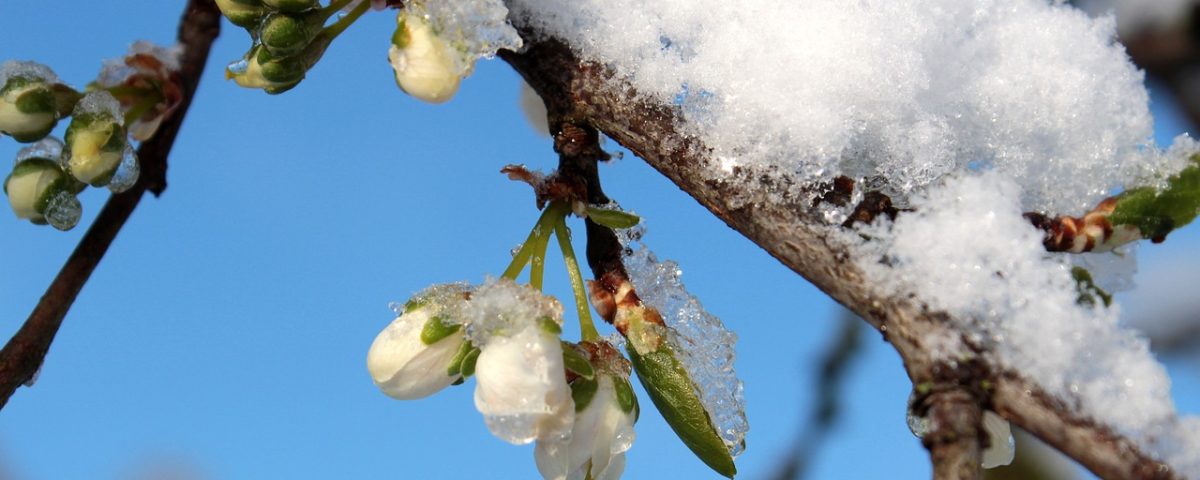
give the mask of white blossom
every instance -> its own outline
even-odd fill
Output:
[[[561,440],[569,436],[574,418],[574,404],[566,379],[561,344],[557,333],[540,325],[536,318],[529,318],[528,325],[511,336],[493,335],[488,343],[482,346],[475,370],[476,379],[475,406],[484,415],[486,425],[495,436],[514,444],[525,444],[538,440]]]
[[[398,15],[398,24],[388,55],[389,62],[394,70],[397,84],[403,91],[423,101],[434,103],[443,103],[453,97],[459,87],[461,76],[457,69],[452,48],[435,32],[427,19],[422,16],[413,14],[406,10]]]
[[[535,450],[535,460],[539,471],[546,480],[581,480],[585,479],[604,480],[619,478],[625,467],[625,453],[631,446],[634,439],[633,425],[636,420],[636,409],[632,403],[622,404],[618,397],[616,383],[627,381],[614,376],[605,374],[596,377],[598,385],[594,394],[584,408],[576,413],[570,438],[563,441],[538,441]]]
[[[984,411],[983,420],[983,427],[989,438],[989,446],[982,452],[981,459],[982,467],[988,469],[1008,465],[1013,461],[1015,454],[1015,447],[1009,422],[992,411]]]
[[[368,352],[367,361],[368,368],[375,382],[385,394],[398,399],[416,399],[425,397],[437,392],[461,378],[461,373],[450,373],[450,369],[465,341],[460,331],[455,331],[429,344],[423,342],[422,333],[430,322],[442,322],[432,314],[436,309],[431,306],[422,306],[407,311],[397,318],[378,335]]]

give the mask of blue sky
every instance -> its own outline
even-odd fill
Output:
[[[152,463],[182,464],[208,478],[533,478],[532,446],[514,447],[490,436],[473,406],[471,382],[420,401],[398,402],[377,392],[364,368],[370,340],[392,319],[386,306],[436,282],[473,281],[499,274],[537,216],[530,190],[497,173],[508,162],[548,170],[557,162],[547,138],[534,134],[517,108],[518,77],[501,61],[482,62],[449,104],[431,106],[408,98],[395,87],[385,56],[395,17],[371,12],[342,36],[299,88],[278,97],[243,89],[222,79],[222,67],[245,52],[250,39],[226,22],[171,160],[166,195],[142,202],[70,312],[35,387],[20,389],[0,415],[0,477],[20,479],[125,478]],[[825,296],[719,221],[634,156],[600,167],[607,193],[646,218],[646,242],[660,257],[679,261],[690,290],[739,334],[737,369],[744,381],[750,426],[747,452],[738,459],[740,478],[764,478],[783,459],[811,407],[815,361],[835,332],[836,308]],[[93,79],[102,59],[120,56],[134,39],[171,42],[182,2],[143,1],[109,2],[9,2],[0,18],[0,59],[33,59],[48,64],[66,81],[78,87]],[[904,406],[910,386],[893,350],[871,331],[846,383],[844,421],[823,446],[811,478],[927,478],[928,458],[904,425]],[[79,227],[65,234],[0,214],[0,337],[15,332],[107,197],[91,189],[81,197],[86,213]],[[716,478],[679,443],[644,398],[637,440],[628,455],[627,478]],[[1195,362],[1174,366],[1178,398],[1196,398]],[[569,303],[570,295],[560,261],[548,264],[547,289]],[[1193,228],[1170,239],[1174,260],[1198,240]],[[1160,143],[1182,130],[1169,111],[1160,114]],[[2,138],[0,156],[11,157],[19,146]],[[1140,255],[1149,264],[1160,247],[1146,246]],[[1185,413],[1200,410],[1195,400],[1179,406]]]

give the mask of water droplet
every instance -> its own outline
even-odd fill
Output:
[[[64,231],[69,230],[77,224],[81,216],[82,210],[80,202],[76,196],[68,192],[63,191],[56,194],[49,201],[44,214],[47,222],[57,229]]]
[[[108,188],[114,193],[121,193],[127,191],[135,185],[140,175],[140,167],[136,153],[130,144],[126,144],[122,159],[108,185]]]

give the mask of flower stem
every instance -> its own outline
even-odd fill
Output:
[[[152,109],[162,101],[162,96],[156,92],[142,98],[128,109],[124,116],[124,125],[126,129]]]
[[[550,236],[550,229],[555,228],[551,225],[543,226],[539,225],[540,235],[535,241],[535,245],[533,246],[530,270],[530,285],[536,290],[541,291],[543,287],[544,270],[546,253]]]
[[[540,252],[544,260],[544,254],[550,233],[556,223],[556,217],[563,218],[567,212],[566,205],[556,202],[545,208],[529,235],[502,275],[502,278],[515,280],[536,252]],[[538,272],[539,282],[542,272]],[[531,269],[531,282],[534,273]]]
[[[329,41],[333,40],[365,13],[370,8],[370,1],[364,0],[357,5],[352,11],[325,29],[324,33],[329,36]],[[346,5],[343,2],[342,6]]]
[[[564,216],[557,218],[554,230],[566,264],[575,299],[580,324],[582,340],[598,340],[600,336],[594,325],[590,312],[590,307],[584,287],[584,282],[569,236]]]
[[[351,3],[354,0],[332,0],[328,6],[320,10],[323,17],[324,22]],[[371,0],[363,0],[363,3],[369,3]]]

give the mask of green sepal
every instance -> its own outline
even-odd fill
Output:
[[[571,382],[570,386],[572,394],[572,398],[574,403],[576,412],[581,412],[589,405],[598,390],[599,384],[597,380],[580,377]]]
[[[280,58],[294,55],[304,50],[322,29],[323,16],[318,10],[307,13],[294,14],[282,13],[274,13],[267,16],[262,22],[259,32],[259,38],[264,48]]]
[[[468,341],[464,341],[460,346],[454,357],[452,357],[447,370],[447,375],[452,376],[459,375],[462,371],[463,361],[467,356],[475,347]]]
[[[1151,187],[1145,187],[1129,190],[1119,196],[1113,213],[1109,216],[1109,220],[1114,226],[1123,225],[1132,225],[1138,228],[1143,238],[1148,238],[1157,243],[1163,241],[1170,232],[1191,222],[1200,210],[1200,153],[1190,158],[1192,165],[1182,170],[1179,174],[1168,179],[1168,186],[1160,191]]]
[[[613,210],[594,207],[589,205],[587,208],[587,217],[596,223],[614,229],[627,229],[637,225],[640,221],[640,216],[617,210]]]
[[[459,331],[463,327],[459,324],[446,324],[441,316],[434,316],[427,321],[423,327],[420,337],[421,342],[426,345],[431,345]]]
[[[627,347],[627,351],[640,381],[658,410],[677,435],[694,454],[717,473],[732,479],[737,472],[732,456],[719,435],[702,403],[696,393],[694,385],[682,364],[678,361],[669,345],[663,343],[657,350],[640,355],[635,348]]]
[[[286,12],[300,12],[312,9],[318,7],[318,0],[264,0],[264,3],[269,7],[276,10]]]
[[[562,329],[558,322],[553,319],[549,317],[543,317],[539,319],[539,325],[542,331],[555,335],[561,335]]]
[[[1071,274],[1076,283],[1076,287],[1078,294],[1076,303],[1087,306],[1095,306],[1097,296],[1106,308],[1112,305],[1112,295],[1100,288],[1095,284],[1092,276],[1086,269],[1076,266],[1071,269]]]
[[[595,372],[588,359],[579,353],[571,343],[563,341],[561,342],[565,369],[579,376],[590,380],[595,377]]]
[[[404,303],[403,309],[403,314],[411,313],[412,312],[429,304],[429,300],[426,298],[413,298]]]
[[[478,358],[481,352],[480,348],[473,348],[468,351],[462,362],[461,371],[463,378],[468,377],[473,375],[475,371]]]
[[[613,379],[615,392],[617,401],[623,412],[627,414],[633,413],[636,421],[640,416],[640,409],[637,398],[628,379],[616,377],[614,375]]]
[[[59,118],[70,116],[79,100],[82,98],[83,94],[64,84],[56,84],[51,87],[53,93]]]
[[[268,11],[260,0],[216,0],[217,5],[222,14],[234,24],[248,30],[256,30]]]
[[[267,49],[259,49],[257,58],[263,78],[273,84],[295,84],[303,80],[306,75],[308,67],[300,57],[279,57],[273,54]]]
[[[37,174],[47,170],[55,170],[60,173],[44,190],[34,203],[34,210],[40,214],[45,214],[46,210],[51,199],[60,192],[65,191],[70,192],[70,183],[67,179],[74,180],[70,175],[63,171],[57,162],[43,158],[28,158],[16,164],[11,172],[4,182],[3,188],[4,194],[8,194],[7,188],[9,181],[15,177],[19,177],[30,174]]]
[[[36,114],[53,113],[57,114],[58,110],[56,100],[53,92],[48,88],[43,87],[34,89],[23,94],[15,100],[14,105],[18,111],[27,114]]]

